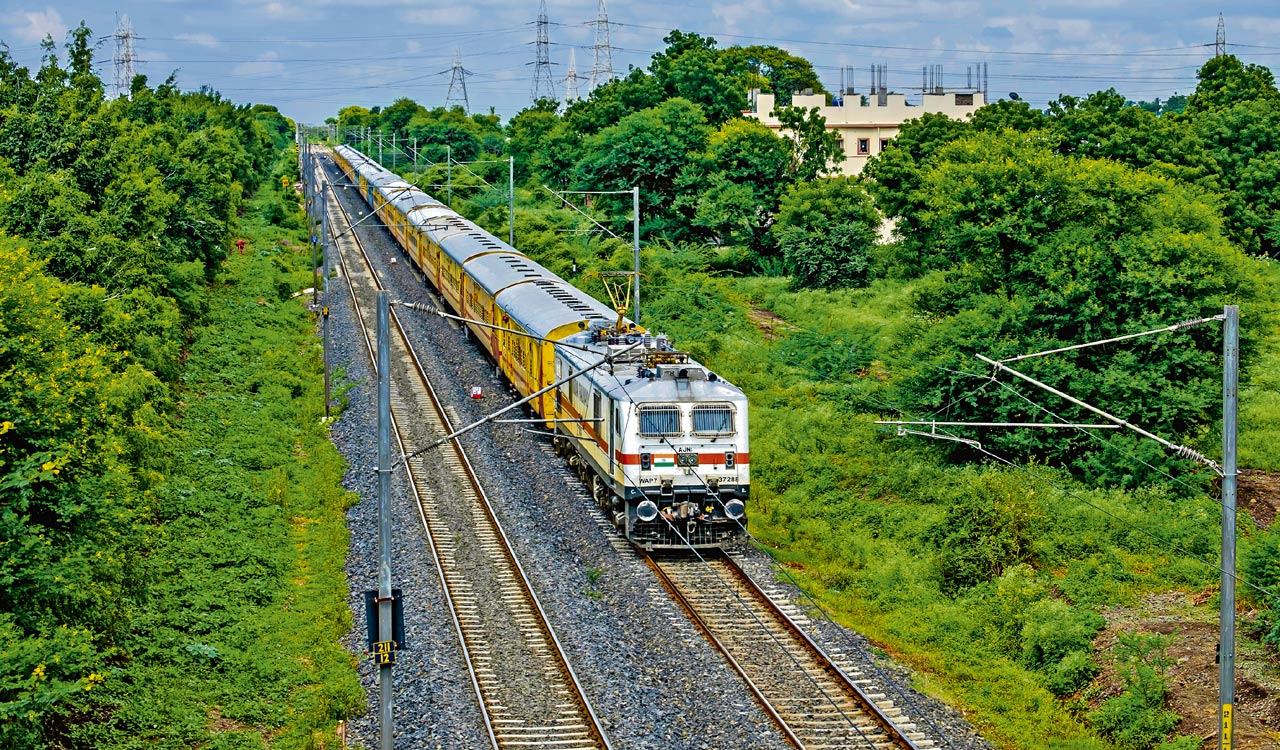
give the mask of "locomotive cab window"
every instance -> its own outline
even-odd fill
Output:
[[[733,417],[732,407],[726,404],[717,404],[715,405],[697,405],[692,409],[693,431],[696,435],[725,436],[734,434]]]
[[[669,405],[659,406],[640,406],[639,415],[640,420],[639,429],[640,434],[645,437],[664,437],[677,436],[682,434],[680,423],[680,411],[677,406]]]

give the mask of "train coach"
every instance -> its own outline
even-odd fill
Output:
[[[632,543],[649,550],[720,547],[743,534],[749,489],[748,408],[743,391],[679,350],[663,335],[653,335],[354,149],[344,145],[333,149],[335,162],[446,303],[458,314],[507,380],[524,397],[545,390],[528,405],[553,433],[554,446],[590,487],[593,496]]]

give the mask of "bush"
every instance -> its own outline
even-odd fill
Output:
[[[1117,669],[1125,684],[1125,689],[1121,694],[1102,703],[1099,708],[1089,714],[1089,720],[1098,731],[1122,750],[1149,750],[1162,743],[1179,721],[1178,715],[1166,708],[1167,685],[1164,676],[1168,661],[1164,651],[1169,638],[1158,634],[1121,633],[1116,647]]]
[[[1060,600],[1047,599],[1035,603],[1029,609],[1021,634],[1021,662],[1033,669],[1042,670],[1056,666],[1071,654],[1078,652],[1088,653],[1091,649],[1093,636],[1105,626],[1105,620],[1094,612],[1078,609]]]
[[[1100,673],[1100,667],[1088,651],[1073,651],[1056,664],[1045,670],[1047,688],[1058,697],[1066,697],[1074,694],[1086,687]]]

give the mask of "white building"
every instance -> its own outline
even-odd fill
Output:
[[[826,122],[826,128],[839,133],[845,155],[841,170],[844,175],[859,175],[869,158],[883,151],[897,134],[902,123],[929,113],[942,113],[954,119],[966,119],[986,102],[982,92],[951,93],[924,93],[921,105],[909,105],[904,94],[888,93],[866,95],[867,104],[862,103],[863,97],[857,94],[846,95],[841,106],[827,106],[825,94],[795,94],[791,105],[808,110],[818,106]],[[757,119],[770,128],[781,131],[781,125],[773,114],[775,95],[752,92],[753,109],[747,115]]]

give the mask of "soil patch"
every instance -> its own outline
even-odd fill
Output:
[[[1100,690],[1091,708],[1107,698],[1118,695],[1123,686],[1112,664],[1106,660],[1117,640],[1117,632],[1159,633],[1168,637],[1166,677],[1170,693],[1167,706],[1181,717],[1176,732],[1201,738],[1203,750],[1217,747],[1218,719],[1218,666],[1216,660],[1218,636],[1217,611],[1205,603],[1214,593],[1193,594],[1172,592],[1148,597],[1138,609],[1117,609],[1104,613],[1109,625],[1095,640],[1095,646],[1105,667],[1098,681]],[[1256,645],[1238,633],[1234,709],[1234,746],[1237,750],[1280,749],[1280,662],[1274,652]],[[1238,629],[1250,619],[1250,613],[1243,613],[1238,622]]]
[[[796,326],[786,322],[782,317],[771,311],[752,306],[748,310],[747,314],[752,323],[762,332],[766,340],[775,340],[781,337],[780,331],[797,330]]]
[[[1239,471],[1237,482],[1237,506],[1251,515],[1261,527],[1266,528],[1274,523],[1280,503],[1280,473],[1248,469]]]

